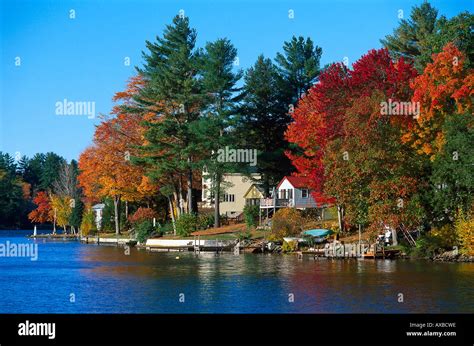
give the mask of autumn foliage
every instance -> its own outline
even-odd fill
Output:
[[[465,56],[454,44],[450,43],[444,47],[442,52],[433,56],[433,62],[428,64],[423,73],[414,80],[411,85],[413,89],[413,102],[419,102],[421,111],[417,121],[412,123],[408,128],[403,137],[404,142],[410,143],[421,153],[428,155],[432,158],[440,151],[444,143],[444,135],[442,129],[447,116],[452,114],[473,113],[472,98],[474,94],[474,75],[472,69],[465,68]]]
[[[132,224],[139,223],[146,220],[151,220],[156,217],[156,213],[150,208],[145,208],[141,207],[137,209],[137,210],[133,215],[129,216],[129,220]]]
[[[32,211],[28,214],[28,218],[35,223],[43,223],[47,222],[52,221],[52,209],[50,199],[47,193],[43,191],[39,191],[36,195],[33,201],[37,208]]]
[[[312,177],[314,189],[325,197],[335,197],[337,204],[345,207],[346,223],[353,224],[371,224],[379,226],[383,223],[397,225],[406,220],[401,215],[401,209],[397,205],[398,198],[408,202],[417,189],[417,181],[412,177],[415,172],[409,165],[410,150],[403,147],[400,139],[402,128],[414,120],[404,115],[389,115],[381,113],[381,102],[410,100],[411,96],[410,82],[416,77],[417,73],[413,67],[402,59],[393,62],[386,49],[370,51],[355,63],[351,71],[341,64],[333,64],[321,74],[319,81],[300,102],[293,115],[294,122],[290,125],[286,134],[289,141],[298,145],[302,152],[288,153],[300,175]]]

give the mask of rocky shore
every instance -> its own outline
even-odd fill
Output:
[[[436,255],[431,258],[433,261],[442,262],[474,262],[474,256],[465,254],[461,254],[456,248],[455,250],[443,252],[443,253]]]

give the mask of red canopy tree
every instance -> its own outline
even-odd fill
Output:
[[[33,201],[37,208],[32,211],[28,214],[28,218],[35,223],[43,223],[48,222],[53,220],[52,213],[52,209],[49,197],[47,193],[43,191],[39,191],[34,198]]]
[[[386,49],[370,51],[355,63],[352,70],[347,70],[342,64],[334,64],[321,74],[320,80],[299,103],[293,115],[294,122],[290,125],[286,134],[289,141],[298,145],[302,152],[287,153],[300,174],[312,177],[314,189],[327,196],[335,197],[341,214],[347,209],[347,221],[353,223],[377,223],[376,216],[385,221],[393,218],[389,211],[400,213],[400,209],[386,208],[370,208],[371,204],[397,205],[398,198],[412,196],[416,189],[403,190],[403,185],[413,187],[412,181],[408,181],[410,169],[405,163],[410,153],[401,147],[400,135],[401,129],[407,127],[413,121],[412,117],[402,114],[384,114],[381,110],[381,102],[403,102],[411,100],[410,82],[416,76],[416,72],[411,65],[400,59],[394,62]]]

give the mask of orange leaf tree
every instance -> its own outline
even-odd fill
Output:
[[[78,179],[89,201],[99,200],[110,196],[114,202],[114,210],[116,234],[120,234],[120,204],[121,200],[130,201],[139,200],[142,196],[139,190],[144,172],[143,167],[132,163],[131,158],[137,154],[137,146],[143,143],[143,131],[140,125],[142,118],[141,114],[129,112],[124,112],[125,107],[115,106],[111,113],[113,117],[104,120],[96,129],[94,136],[94,144],[82,153],[79,160],[80,175]],[[127,91],[115,94],[114,101],[122,100],[125,104],[130,101],[135,89],[139,87],[140,79],[134,78],[129,82]]]
[[[474,92],[474,75],[471,70],[465,66],[466,57],[454,44],[448,43],[440,54],[433,54],[433,62],[427,65],[422,75],[418,76],[411,85],[414,92],[412,101],[420,103],[420,114],[402,137],[403,141],[409,143],[415,147],[419,153],[429,155],[431,159],[441,150],[445,142],[444,138],[443,127],[447,117],[454,114],[473,113],[472,100]]]
[[[44,223],[49,221],[53,221],[51,214],[51,210],[52,210],[49,197],[47,193],[43,191],[39,191],[36,195],[32,202],[38,207],[28,214],[28,219],[35,223]]]

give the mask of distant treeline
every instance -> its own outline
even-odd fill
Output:
[[[77,177],[77,162],[73,159],[69,164],[66,159],[54,153],[50,152],[43,154],[37,154],[30,158],[24,156],[20,159],[16,161],[12,156],[7,153],[0,152],[0,228],[31,228],[31,223],[28,219],[28,214],[36,207],[33,201],[34,196],[40,191],[54,191],[60,176],[61,169],[66,165],[72,167]]]

